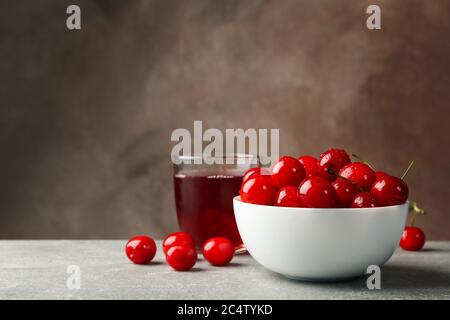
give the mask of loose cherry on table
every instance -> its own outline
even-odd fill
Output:
[[[252,177],[244,183],[242,185],[240,191],[241,200],[248,203],[264,205],[272,205],[274,200],[276,189],[273,185],[271,176],[263,175]]]
[[[359,191],[358,189],[352,182],[339,177],[334,181],[331,184],[335,191],[338,199],[338,206],[341,207],[348,207]]]
[[[204,243],[202,251],[203,256],[211,265],[218,266],[223,266],[229,263],[232,259],[234,255],[234,251],[235,251],[233,243],[229,239],[222,237],[216,237],[208,240]]]
[[[424,246],[426,239],[425,234],[422,229],[414,226],[415,221],[418,214],[422,215],[426,214],[425,210],[419,208],[416,202],[412,202],[410,205],[410,211],[414,211],[411,219],[410,226],[405,227],[399,245],[405,250],[412,251],[416,251],[420,250]]]
[[[339,170],[339,175],[352,181],[356,184],[360,186],[364,191],[370,191],[372,185],[375,180],[375,174],[373,170],[366,164],[361,162],[353,162],[346,165]]]
[[[194,247],[187,246],[172,246],[167,250],[166,257],[167,262],[174,270],[179,271],[186,271],[192,268],[195,264],[197,260],[197,253]]]
[[[317,159],[311,156],[305,155],[307,156],[302,156],[298,158],[298,160],[303,166],[305,170],[305,173],[306,177],[309,177],[313,175],[319,175],[318,171],[317,162],[318,162]]]
[[[285,186],[278,190],[278,191],[275,196],[275,201],[274,205],[276,206],[287,207],[302,207],[302,206],[299,193],[299,189],[298,187],[290,186]]]
[[[370,192],[359,192],[354,198],[351,202],[350,205],[351,208],[362,208],[377,207],[378,205],[376,200]]]
[[[282,156],[275,164],[272,169],[272,180],[274,187],[280,188],[289,185],[293,186],[298,187],[300,183],[305,177],[305,170],[303,166],[299,161],[299,160],[289,156]]]
[[[421,250],[425,243],[426,237],[425,238],[425,234],[419,227],[409,226],[404,229],[400,242],[400,246],[405,250],[412,251],[416,251]]]
[[[129,259],[136,264],[146,264],[152,260],[156,253],[156,244],[154,240],[150,237],[146,236],[135,236],[128,241],[125,248],[126,254]]]
[[[316,208],[331,208],[336,206],[338,199],[334,189],[331,184],[327,179],[320,176],[313,176],[304,180],[300,186],[299,189],[300,200],[305,207]]]
[[[167,254],[168,249],[173,246],[186,246],[190,247],[195,248],[195,244],[194,240],[191,235],[185,232],[176,232],[169,234],[163,241],[162,246],[164,253]]]
[[[334,181],[337,177],[334,175],[329,173],[329,169],[335,172],[339,172],[340,169],[346,165],[351,161],[349,156],[345,150],[341,149],[329,149],[329,150],[321,154],[317,163],[317,167],[319,174],[325,177],[330,181]]]

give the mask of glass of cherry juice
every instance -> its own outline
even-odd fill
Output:
[[[175,199],[178,222],[181,230],[192,235],[198,248],[202,246],[205,241],[213,237],[224,237],[230,239],[234,244],[236,252],[241,252],[245,250],[237,228],[233,208],[233,198],[238,195],[244,173],[251,168],[258,165],[256,157],[249,155],[226,155],[209,159],[208,163],[215,162],[211,164],[205,164],[205,157],[201,164],[194,164],[195,159],[200,160],[195,156],[182,156],[178,158],[182,163],[174,166],[174,187]]]

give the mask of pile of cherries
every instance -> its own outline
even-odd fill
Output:
[[[346,207],[357,208],[398,205],[404,203],[408,198],[408,187],[403,180],[380,171],[376,172],[367,164],[362,162],[352,162],[347,152],[341,149],[330,149],[320,155],[319,159],[309,156],[302,156],[297,159],[289,156],[282,156],[272,168],[270,173],[261,168],[250,169],[244,176],[240,192],[242,201],[255,204],[291,207],[326,208]]]
[[[169,234],[163,241],[162,248],[167,262],[175,271],[186,271],[190,269],[196,264],[198,257],[194,241],[191,235],[185,232],[177,232]],[[229,239],[221,237],[216,237],[208,240],[203,244],[202,251],[203,256],[212,266],[225,266],[231,261],[234,255],[234,245]],[[156,253],[157,249],[155,241],[150,236],[135,236],[128,241],[125,249],[127,257],[133,262],[137,264],[147,264],[153,259]]]
[[[308,155],[297,158],[283,155],[271,168],[253,168],[245,173],[240,191],[241,201],[249,203],[263,205],[290,207],[323,208],[362,208],[400,205],[407,201],[409,193],[408,187],[404,180],[414,162],[412,162],[401,178],[393,176],[381,171],[375,171],[368,163],[361,161],[352,162],[348,153],[341,149],[330,149],[320,155],[318,159]],[[417,230],[409,231],[404,231],[415,236],[403,236],[401,241],[410,245],[401,246],[408,250],[419,250],[425,241],[425,236],[417,237]]]

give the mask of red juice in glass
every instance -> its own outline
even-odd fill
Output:
[[[232,175],[216,174],[205,172],[192,172],[187,175],[183,174],[178,174],[174,176],[175,199],[178,219],[180,229],[191,234],[199,248],[208,239],[214,237],[225,237],[231,240],[234,244],[236,248],[242,247],[242,241],[238,232],[233,210],[233,198],[238,195],[242,180],[242,175]]]
[[[243,244],[237,228],[233,208],[233,198],[239,195],[243,174],[253,166],[258,165],[252,163],[216,164],[209,165],[203,164],[183,164],[175,165],[174,184],[175,201],[178,221],[181,231],[191,234],[195,241],[198,248],[201,248],[204,242],[213,237],[224,237],[229,239],[234,243],[236,250],[243,248]],[[248,155],[243,155],[247,160],[250,159]],[[239,156],[233,155],[232,157],[236,158]]]

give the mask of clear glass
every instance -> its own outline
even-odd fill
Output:
[[[199,249],[206,240],[213,237],[226,237],[233,242],[237,252],[243,251],[243,244],[237,228],[233,208],[233,198],[238,195],[244,173],[251,168],[258,165],[257,156],[233,154],[204,159],[203,163],[197,164],[203,158],[196,156],[184,156],[177,158],[184,162],[174,166],[174,188],[176,208],[180,230],[187,232],[192,235]],[[206,164],[205,162],[211,163],[212,159],[223,164]]]

